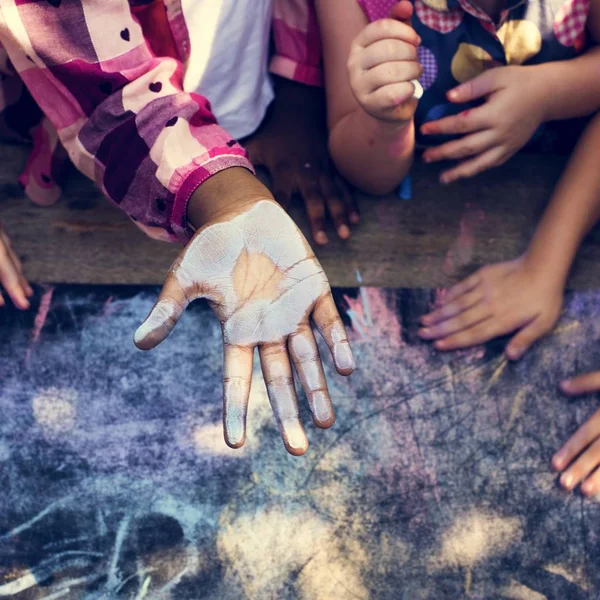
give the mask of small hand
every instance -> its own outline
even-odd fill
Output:
[[[485,104],[467,111],[424,124],[421,128],[422,135],[464,135],[460,138],[426,150],[423,155],[425,162],[466,159],[453,168],[442,172],[441,183],[450,183],[462,178],[469,178],[481,172],[504,163],[528,142],[543,121],[543,88],[532,67],[504,66],[490,69],[474,79],[448,92],[448,100],[458,104],[468,103],[479,98],[486,98]]]
[[[427,340],[436,340],[435,348],[445,351],[473,346],[497,337],[517,331],[506,347],[506,356],[513,361],[519,359],[534,342],[552,329],[557,321],[562,305],[562,287],[538,268],[528,263],[527,256],[517,260],[484,267],[449,291],[441,307],[421,319],[423,328],[418,331],[421,338]]]
[[[33,291],[31,287],[24,276],[21,263],[18,257],[12,248],[10,239],[0,224],[0,282],[12,300],[16,307],[23,310],[28,309],[30,305],[27,298],[33,296]],[[0,307],[5,305],[5,301],[0,292]]]
[[[598,410],[567,442],[554,456],[552,460],[553,469],[562,473],[560,480],[561,485],[570,492],[582,481],[581,490],[586,496],[591,497],[600,493],[600,440],[600,410]],[[576,396],[600,391],[600,372],[594,372],[561,382],[561,388],[564,393],[570,396]]]
[[[245,442],[247,409],[252,375],[254,349],[258,349],[269,398],[287,450],[292,454],[301,455],[307,450],[308,442],[299,415],[290,357],[307,395],[315,424],[323,428],[331,427],[335,418],[317,346],[310,323],[312,318],[331,350],[337,370],[341,375],[350,375],[354,369],[354,362],[345,330],[334,303],[326,276],[308,244],[286,212],[276,203],[266,199],[250,203],[218,218],[198,231],[174,263],[156,305],[135,334],[135,344],[144,351],[153,348],[168,336],[190,301],[206,297],[221,322],[224,341],[224,426],[226,443],[233,448],[241,447]]]
[[[351,225],[357,224],[360,218],[354,199],[346,183],[337,173],[329,156],[327,144],[327,130],[324,111],[324,100],[322,90],[288,81],[277,79],[276,97],[269,113],[261,127],[253,136],[244,142],[254,166],[264,166],[270,173],[274,198],[285,208],[289,207],[293,194],[298,193],[304,201],[314,241],[322,246],[328,242],[325,224],[327,212],[331,218],[336,232],[341,239],[348,239],[351,234]]]
[[[417,48],[421,41],[417,33],[408,23],[412,14],[412,5],[406,0],[395,5],[389,18],[372,22],[357,36],[352,45],[348,61],[349,77],[352,90],[358,102],[367,113],[378,120],[397,124],[412,121],[418,100],[414,97],[416,87],[413,81],[418,80],[423,71],[417,56]]]

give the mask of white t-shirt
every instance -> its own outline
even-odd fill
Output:
[[[207,98],[220,125],[236,139],[240,139],[254,132],[262,121],[268,106],[273,99],[274,93],[268,71],[268,62],[273,0],[182,0],[182,7],[190,37],[191,49],[189,60],[185,67],[184,90],[196,92]]]

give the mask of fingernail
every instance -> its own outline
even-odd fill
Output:
[[[445,185],[450,183],[451,180],[449,176],[443,175],[441,175],[440,178],[440,183]]]
[[[448,93],[448,98],[452,100],[454,100],[458,98],[459,96],[459,94],[457,90],[450,90]]]
[[[506,353],[509,359],[513,360],[517,360],[521,357],[523,353],[523,349],[519,347],[509,347],[506,349]]]
[[[570,490],[573,482],[573,478],[572,475],[566,474],[565,474],[561,477],[560,481],[562,486],[566,489]]]
[[[304,454],[308,448],[308,441],[305,433],[301,425],[296,421],[282,422],[282,428],[288,447],[288,451],[292,454],[296,456]]]
[[[341,225],[338,229],[338,233],[339,237],[343,239],[347,239],[350,237],[351,233],[350,229],[345,225]]]
[[[596,489],[594,483],[589,481],[586,481],[582,486],[582,490],[587,496],[591,496],[595,495],[596,491]]]
[[[423,328],[419,330],[418,331],[418,335],[425,338],[427,337],[431,334],[431,330],[427,328]]]
[[[347,341],[343,341],[334,345],[334,357],[335,363],[338,368],[342,370],[354,370],[355,366],[355,361],[349,344]]]
[[[566,458],[566,451],[560,451],[553,457],[552,462],[553,468],[558,471],[560,471],[563,469]]]
[[[431,163],[432,161],[431,157],[428,155],[423,155],[423,161],[426,163]]]
[[[436,343],[435,341],[434,347],[439,350],[444,350],[446,345],[443,341],[437,341]]]
[[[328,240],[326,233],[324,231],[320,231],[315,234],[315,241],[319,244],[325,244],[329,241]]]
[[[350,216],[350,220],[353,224],[357,224],[360,220],[360,215],[357,213],[351,213]]]
[[[561,390],[567,393],[571,392],[573,388],[572,383],[570,380],[565,380],[560,383],[560,386]]]

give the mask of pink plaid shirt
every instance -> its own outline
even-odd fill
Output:
[[[186,219],[187,203],[194,190],[213,174],[235,165],[253,169],[243,148],[217,124],[205,97],[182,90],[183,66],[189,54],[189,35],[178,0],[0,0],[0,134],[4,139],[33,142],[34,147],[24,173],[19,177],[29,197],[39,204],[52,204],[60,195],[59,180],[67,159],[97,184],[100,189],[148,234],[161,239],[186,241],[192,233]],[[275,0],[273,31],[276,48],[271,67],[273,73],[311,85],[319,85],[322,80],[320,38],[311,0]]]

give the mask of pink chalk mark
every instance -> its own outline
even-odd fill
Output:
[[[32,343],[37,343],[39,339],[47,318],[51,304],[54,288],[55,287],[48,287],[41,297],[40,304],[34,322],[34,326],[32,338]]]

